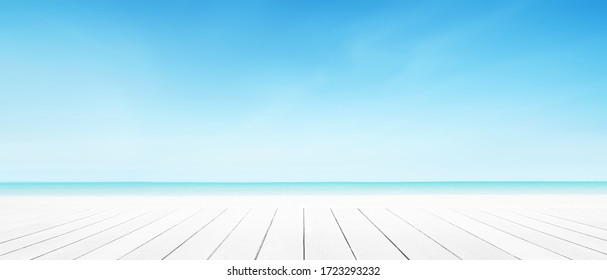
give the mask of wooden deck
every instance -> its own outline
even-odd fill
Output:
[[[607,259],[607,209],[568,210],[548,209],[518,210],[371,208],[278,208],[274,209],[254,208],[208,208],[144,209],[135,207],[131,209],[0,209],[0,259],[46,259],[50,260],[99,259],[141,260],[146,259],[225,259],[244,260],[263,259],[278,260],[327,259],[340,260],[493,259],[497,260],[536,259]]]

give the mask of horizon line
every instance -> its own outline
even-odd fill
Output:
[[[533,183],[607,183],[607,180],[463,180],[427,181],[348,181],[344,180],[334,181],[141,181],[138,180],[134,181],[0,181],[0,184],[25,183],[66,183],[70,184],[79,183],[173,183],[190,184],[197,183],[220,184],[248,184],[263,183],[267,184],[294,183],[292,184],[301,183]]]

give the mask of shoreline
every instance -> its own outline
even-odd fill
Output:
[[[368,207],[377,208],[394,207],[417,208],[444,208],[457,207],[474,208],[478,207],[487,208],[523,208],[527,209],[540,208],[607,208],[607,195],[601,194],[592,195],[588,194],[498,194],[494,195],[476,194],[428,194],[426,195],[262,195],[217,195],[167,196],[155,195],[151,196],[135,195],[77,195],[63,196],[53,195],[31,196],[12,196],[8,195],[0,196],[0,209],[8,208],[47,207],[126,207],[141,206],[166,207],[170,208],[175,207],[200,206],[209,207],[244,207],[261,208],[284,207],[316,207],[325,208],[340,207],[351,208]]]

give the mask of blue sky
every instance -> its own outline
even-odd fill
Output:
[[[607,4],[603,1],[273,1],[2,1],[0,5],[0,181],[432,181],[455,180],[607,180],[607,20],[604,16]]]

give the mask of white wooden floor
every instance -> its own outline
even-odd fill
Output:
[[[0,209],[0,259],[121,259],[130,260],[153,259],[275,259],[279,260],[330,259],[344,260],[353,259],[545,259],[607,259],[607,209],[570,210],[514,210],[452,209],[438,210],[391,208],[358,209],[354,208],[288,208],[266,209],[258,208],[200,209],[196,208],[158,209],[18,209]]]

